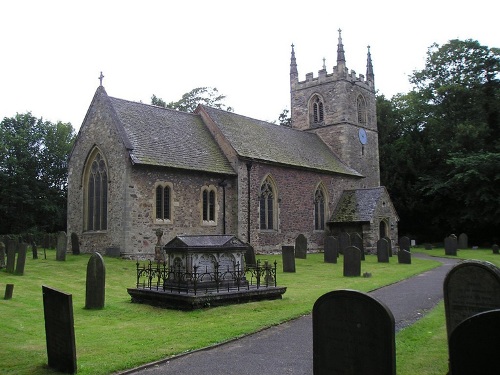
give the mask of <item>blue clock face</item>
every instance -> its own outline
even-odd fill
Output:
[[[362,145],[365,145],[367,142],[367,135],[365,129],[361,128],[360,128],[358,133],[359,137],[359,139]]]

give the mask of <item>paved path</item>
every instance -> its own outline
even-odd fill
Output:
[[[269,374],[283,375],[285,374],[302,375],[312,374],[313,361],[312,356],[312,316],[308,315],[222,345],[198,351],[169,360],[162,361],[134,370],[125,373],[129,374],[152,375],[204,375],[208,374],[229,375],[235,374],[242,375]],[[443,262],[442,266],[406,280],[381,288],[369,293],[387,305],[394,315],[397,331],[413,323],[436,305],[443,297],[442,287],[444,279],[447,273],[458,260],[442,258],[432,258]],[[414,256],[425,257],[425,255],[415,254]]]

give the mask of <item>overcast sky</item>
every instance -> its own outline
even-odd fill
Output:
[[[225,103],[233,107],[236,113],[263,120],[275,121],[284,108],[289,109],[289,75],[291,44],[294,42],[300,80],[304,80],[306,73],[313,71],[315,78],[325,59],[328,74],[336,63],[338,28],[342,29],[347,68],[365,75],[367,46],[371,46],[376,89],[390,99],[396,93],[409,91],[408,75],[423,68],[428,47],[433,43],[444,44],[452,39],[474,39],[489,47],[500,47],[500,34],[498,26],[500,3],[492,0],[460,1],[439,0],[403,1],[276,0],[226,1],[219,0],[191,1],[106,0],[94,1],[10,0],[0,2],[0,119],[29,111],[35,116],[52,121],[70,122],[78,130],[99,84],[98,75],[103,72],[103,84],[109,96],[148,103],[153,93],[167,102],[177,100],[185,93],[199,86],[215,87],[227,97]]]

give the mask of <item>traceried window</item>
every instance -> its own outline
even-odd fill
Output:
[[[216,209],[215,211],[216,203],[216,193],[215,188],[206,188],[206,187],[202,189],[202,219],[204,223],[216,223]]]
[[[100,151],[96,149],[88,160],[86,176],[87,177],[86,186],[86,230],[92,231],[107,230],[107,210],[108,188],[108,176],[106,163]]]
[[[314,124],[323,123],[324,121],[324,116],[323,103],[321,99],[318,95],[315,95],[315,96],[312,101],[312,105],[313,117],[312,119]]]
[[[171,207],[171,187],[166,184],[163,185],[161,184],[156,187],[155,192],[155,199],[156,203],[155,208],[155,219],[160,222],[162,221],[167,222],[171,221],[171,214],[172,216]]]
[[[314,214],[315,230],[325,230],[325,195],[322,189],[318,188],[315,193],[314,202]]]
[[[362,95],[358,95],[357,100],[357,119],[359,124],[366,124],[367,122],[367,115],[366,102],[363,96]]]
[[[270,230],[277,229],[277,212],[276,197],[276,193],[273,182],[268,176],[261,186],[259,198],[259,202],[260,230]]]

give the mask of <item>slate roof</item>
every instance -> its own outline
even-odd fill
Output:
[[[254,159],[296,167],[356,176],[361,176],[358,172],[349,167],[340,160],[316,134],[290,128],[255,119],[229,112],[205,106],[201,106],[204,111],[218,127],[240,157]]]
[[[235,173],[227,159],[215,141],[199,115],[192,114],[150,105],[109,97],[112,106],[116,113],[121,126],[130,144],[130,153],[132,160],[135,164],[142,164],[211,172],[222,174],[234,175]]]
[[[167,243],[164,247],[165,249],[176,248],[228,248],[226,247],[234,248],[238,247],[245,248],[248,246],[233,235],[179,235]]]
[[[346,190],[343,192],[329,222],[336,223],[359,222],[370,222],[373,218],[374,212],[380,199],[387,194],[384,187],[379,187],[375,188],[366,189]],[[389,198],[388,198],[388,204],[390,203]]]

